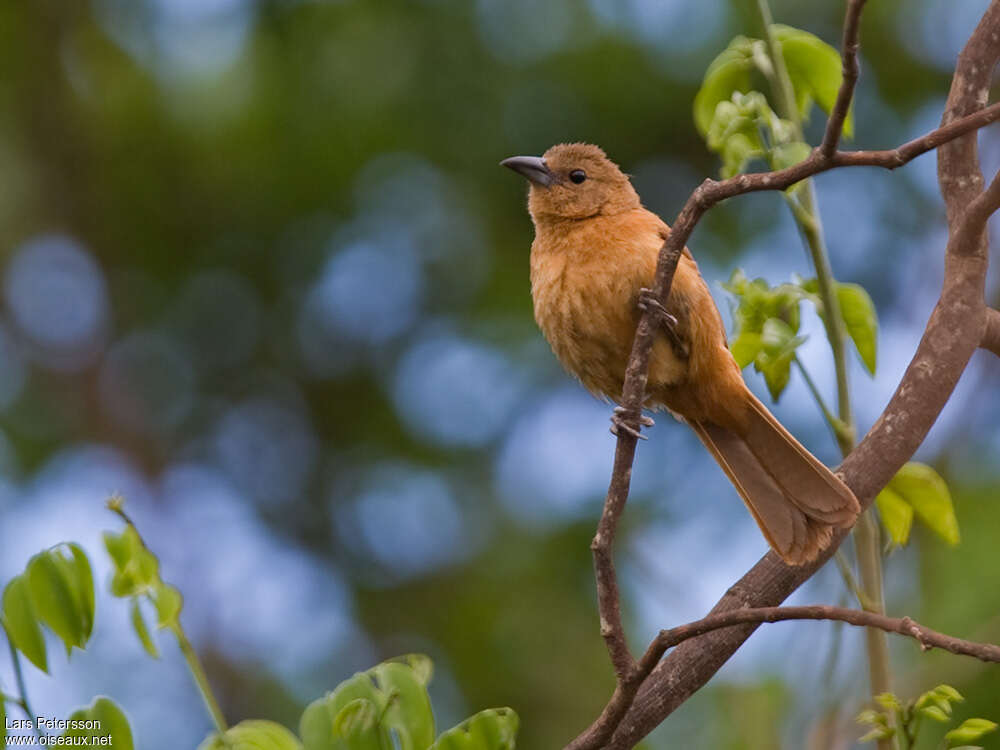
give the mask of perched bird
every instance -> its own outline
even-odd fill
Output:
[[[667,409],[691,427],[735,486],[771,546],[788,564],[799,565],[812,561],[829,544],[834,527],[850,528],[861,508],[849,487],[804,448],[746,387],[739,367],[728,349],[723,321],[693,258],[686,248],[680,258],[664,310],[651,294],[658,253],[670,227],[643,206],[627,176],[595,145],[574,143],[553,146],[541,157],[516,156],[500,162],[530,180],[528,207],[536,230],[530,258],[531,287],[535,318],[558,360],[593,393],[620,402],[625,371],[641,307],[658,306],[661,333],[654,342],[649,368],[646,407]],[[627,427],[620,408],[616,412],[613,431]]]

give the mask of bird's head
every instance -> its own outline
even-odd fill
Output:
[[[627,176],[595,145],[579,143],[553,145],[541,157],[517,156],[506,159],[502,163],[530,181],[529,210],[535,223],[572,219],[582,219],[602,214],[610,215],[638,208],[640,201]]]

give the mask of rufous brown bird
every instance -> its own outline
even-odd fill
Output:
[[[658,254],[669,227],[657,216],[643,207],[627,176],[595,145],[574,143],[553,146],[541,157],[516,156],[500,162],[530,180],[528,207],[536,230],[529,263],[535,318],[558,360],[593,393],[620,403],[625,371],[642,306],[660,306],[651,294]],[[658,309],[661,324],[653,346],[646,392],[648,409],[665,408],[689,424],[735,486],[773,550],[791,565],[811,562],[829,544],[834,527],[850,528],[860,510],[857,499],[845,484],[809,452],[777,420],[746,386],[739,367],[728,349],[723,320],[689,250],[685,249],[678,263],[665,309]],[[618,429],[630,429],[619,408],[613,421]]]

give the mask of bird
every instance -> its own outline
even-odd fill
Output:
[[[529,180],[528,209],[536,231],[530,253],[530,280],[535,320],[562,366],[596,396],[619,403],[612,420],[612,433],[624,429],[637,435],[620,404],[627,362],[641,311],[652,306],[658,323],[650,358],[644,407],[653,411],[665,409],[690,426],[736,488],[773,551],[788,565],[807,565],[830,545],[835,528],[851,528],[861,510],[858,501],[846,484],[795,439],[748,388],[728,346],[724,322],[689,249],[680,255],[669,295],[662,305],[651,292],[659,252],[670,230],[667,224],[643,205],[628,176],[597,146],[583,142],[553,145],[541,156],[514,156],[500,162]],[[653,425],[649,417],[641,416],[642,424]]]

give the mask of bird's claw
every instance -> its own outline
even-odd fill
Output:
[[[669,313],[663,304],[651,289],[647,288],[641,288],[638,297],[637,305],[641,310],[653,312],[664,324],[667,328],[672,330],[678,323],[677,317]]]
[[[614,409],[611,419],[612,424],[610,430],[613,435],[618,436],[620,430],[638,439],[644,440],[648,439],[646,435],[641,434],[640,428],[633,427],[630,423],[635,415],[635,413],[625,407],[619,406]],[[638,422],[640,426],[652,427],[655,421],[650,417],[640,414],[638,416]]]
[[[668,311],[652,290],[647,288],[640,288],[637,305],[641,310],[652,312],[656,318],[656,322],[661,326],[669,339],[674,352],[681,358],[688,358],[690,349],[677,332],[678,319]]]

